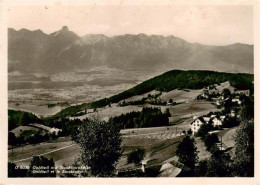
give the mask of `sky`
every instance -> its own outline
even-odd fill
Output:
[[[253,31],[253,7],[248,5],[194,6],[184,5],[159,5],[155,6],[147,5],[141,5],[137,6],[131,5],[111,5],[107,6],[101,5],[70,6],[56,5],[38,5],[36,6],[10,6],[8,9],[8,27],[18,30],[24,28],[31,30],[35,30],[39,29],[48,34],[60,30],[64,25],[68,26],[70,30],[81,36],[88,34],[103,34],[110,36],[128,34],[136,34],[143,33],[149,35],[165,35],[163,36],[173,35],[192,43],[199,43],[209,45],[226,45],[236,43],[254,44]]]

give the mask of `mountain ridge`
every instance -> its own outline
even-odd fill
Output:
[[[209,70],[238,73],[253,73],[253,45],[237,43],[223,46],[211,46],[195,43],[190,43],[180,38],[171,35],[167,36],[157,35],[148,35],[141,33],[136,35],[126,34],[109,37],[102,34],[88,34],[81,37],[69,30],[68,26],[63,26],[62,29],[47,35],[41,30],[37,30],[31,31],[27,29],[21,29],[17,31],[12,28],[8,28],[8,51],[9,71],[44,71],[61,72],[76,69],[88,69],[95,66],[104,66],[121,69],[163,69],[178,69],[187,70],[191,69],[202,70]]]

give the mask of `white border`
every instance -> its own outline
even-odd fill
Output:
[[[228,185],[247,184],[260,184],[259,174],[260,176],[259,159],[260,154],[259,145],[259,134],[260,129],[259,116],[259,93],[260,95],[259,86],[259,76],[258,72],[259,68],[259,43],[260,39],[259,18],[259,7],[260,1],[256,0],[249,1],[249,0],[218,0],[213,1],[207,0],[131,0],[112,0],[108,1],[102,0],[91,0],[87,1],[77,0],[65,0],[61,1],[43,0],[20,0],[6,1],[0,0],[0,36],[1,40],[0,45],[0,98],[1,96],[0,105],[0,131],[1,129],[0,138],[0,180],[0,184],[22,184],[31,185],[54,184],[94,184],[99,185],[116,184],[125,185],[140,184],[144,185],[148,184],[161,185],[176,184],[174,185],[185,184],[224,184]],[[8,98],[7,87],[7,21],[8,23],[7,10],[8,6],[17,5],[41,5],[39,4],[50,5],[93,5],[93,4],[100,5],[117,5],[119,4],[123,6],[140,5],[220,5],[250,5],[254,6],[254,73],[255,77],[254,81],[255,87],[255,178],[234,178],[236,177],[228,178],[108,178],[32,178],[7,178],[7,160],[8,162],[7,149],[7,121],[8,123],[7,114],[7,100]]]

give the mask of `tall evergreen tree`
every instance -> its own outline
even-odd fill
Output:
[[[195,147],[195,142],[193,138],[190,138],[190,136],[186,136],[178,146],[176,153],[176,154],[179,158],[179,162],[183,163],[185,166],[191,169],[191,171],[194,171],[195,167],[196,162],[197,164],[198,155],[197,157],[198,152],[196,146]]]
[[[234,175],[236,176],[253,177],[254,175],[254,122],[252,121],[244,120],[241,124],[241,125],[236,134],[235,139],[235,155],[236,155],[234,159]]]

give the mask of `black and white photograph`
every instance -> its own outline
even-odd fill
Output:
[[[0,110],[7,114],[5,121],[6,129],[0,131],[6,135],[6,148],[0,148],[7,153],[6,170],[7,178],[36,178],[40,180],[46,178],[89,178],[93,177],[104,178],[157,178],[166,177],[174,179],[196,177],[204,178],[221,177],[229,178],[240,177],[256,178],[255,128],[255,64],[254,7],[253,1],[249,4],[212,4],[132,3],[123,1],[109,4],[92,1],[92,3],[78,3],[57,1],[49,2],[39,3],[10,3],[6,8],[6,27],[7,57],[6,61],[7,100],[7,110]]]

